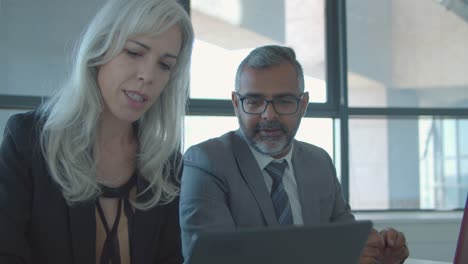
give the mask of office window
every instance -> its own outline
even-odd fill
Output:
[[[348,83],[349,107],[432,107],[436,108],[468,107],[468,76],[467,72],[468,60],[468,4],[463,4],[462,1],[408,0],[377,1],[371,0],[347,1]],[[443,2],[460,2],[459,6],[452,10],[443,5]],[[458,14],[457,9],[466,12]]]
[[[464,203],[468,192],[468,119],[433,118],[429,117],[411,118],[361,118],[350,119],[350,201],[354,209],[454,209]]]
[[[235,72],[242,59],[254,48],[258,46],[273,44],[287,45],[294,48],[300,61],[304,67],[306,91],[310,91],[310,102],[325,103],[327,97],[325,79],[325,49],[324,0],[311,0],[307,1],[291,0],[228,1],[191,0],[191,15],[197,40],[194,47],[192,63],[191,98],[216,99],[229,99],[234,88]]]
[[[238,126],[237,118],[232,116],[185,116],[185,130],[184,151],[191,146],[212,138],[217,137],[227,132],[232,130],[236,130]]]
[[[465,202],[468,191],[468,120],[464,119],[447,119],[435,118],[431,120],[426,120],[420,127],[420,134],[424,135],[421,139],[420,153],[421,159],[420,167],[422,180],[421,193],[421,206],[425,208],[430,208],[434,207],[447,209],[459,207]]]
[[[451,209],[463,207],[468,190],[467,157],[468,87],[468,76],[465,71],[468,66],[468,18],[468,5],[458,0],[456,9],[447,1],[405,0],[381,1],[366,0],[362,1],[347,1],[347,25],[349,141],[349,190],[351,206],[355,209]]]

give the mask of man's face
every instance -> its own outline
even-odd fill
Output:
[[[286,97],[287,98],[295,97],[299,99],[301,95],[298,86],[298,82],[294,68],[290,63],[284,63],[266,68],[256,69],[245,67],[241,76],[239,91],[232,93],[232,100],[235,112],[237,116],[241,130],[248,143],[259,152],[269,155],[275,158],[281,158],[287,154],[300,124],[301,119],[306,110],[309,99],[306,92],[299,102],[298,111],[292,114],[278,114],[270,102],[264,112],[260,114],[249,114],[244,112],[240,98],[246,97],[259,98],[264,98],[270,100]],[[247,102],[244,102],[244,106],[247,106]]]

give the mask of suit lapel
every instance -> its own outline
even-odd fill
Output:
[[[76,205],[69,207],[69,217],[73,254],[74,263],[96,263],[96,232],[95,208],[94,203],[87,202],[82,204]]]
[[[237,164],[243,178],[249,187],[253,195],[254,196],[268,226],[277,226],[278,224],[270,195],[263,178],[263,175],[254,156],[241,134],[240,130],[237,130],[232,136],[232,147]]]
[[[318,178],[315,174],[316,172],[312,169],[314,165],[309,163],[312,161],[308,160],[304,152],[300,143],[294,140],[294,147],[292,157],[292,163],[294,168],[294,172],[297,185],[300,202],[302,210],[303,221],[305,225],[319,224],[320,214],[320,209],[319,199],[317,193],[317,188],[321,188],[317,180]]]

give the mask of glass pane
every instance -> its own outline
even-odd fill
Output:
[[[450,209],[463,207],[468,189],[468,156],[461,154],[459,143],[467,138],[468,134],[463,134],[456,131],[452,133],[442,133],[453,128],[458,130],[468,124],[468,119],[452,119],[430,118],[408,119],[371,119],[359,118],[350,120],[349,146],[350,154],[350,201],[353,209]]]
[[[191,146],[214,137],[218,137],[227,132],[238,129],[239,125],[236,117],[206,116],[186,116],[185,121],[185,138],[184,151]],[[296,140],[304,141],[318,146],[324,148],[333,158],[333,123],[332,119],[320,118],[303,118],[299,129],[296,135]]]
[[[348,84],[349,105],[357,107],[428,107],[432,108],[445,107],[468,107],[468,75],[466,70],[468,66],[468,51],[467,47],[468,39],[468,1],[400,0],[363,0],[361,1],[347,1]],[[447,8],[447,3],[457,3],[457,8]]]
[[[184,152],[191,146],[202,142],[211,138],[218,137],[227,132],[238,129],[238,123],[236,117],[216,116],[185,116],[185,133],[184,148]]]
[[[329,118],[302,118],[301,125],[295,137],[297,140],[313,144],[322,148],[333,158],[335,153],[334,149],[333,136],[333,119]]]
[[[455,128],[456,130],[456,124],[455,120],[445,120],[444,124],[443,124],[442,129],[443,137],[446,139],[443,143],[443,151],[446,156],[455,156],[456,154],[457,149],[456,144],[457,146],[456,137],[455,138],[456,134]]]
[[[236,0],[232,1],[191,0],[191,14],[197,39],[194,47],[192,63],[191,98],[229,99],[234,88],[235,73],[240,62],[252,49],[258,46],[272,44],[286,45],[295,48],[298,59],[303,66],[305,74],[305,88],[310,94],[310,102],[326,102],[324,28],[324,0],[304,0],[273,1],[269,0],[247,1]]]
[[[463,155],[468,156],[468,137],[461,137],[460,140],[459,144],[460,150],[460,154]],[[459,133],[463,135],[463,134],[467,135],[468,133],[468,123],[466,122],[462,122],[460,123],[459,124]]]
[[[47,96],[63,81],[69,69],[68,64],[74,44],[84,27],[90,20],[104,0],[61,1],[51,0],[40,1],[32,0],[7,0],[0,3],[0,33],[1,37],[0,46],[0,94]]]

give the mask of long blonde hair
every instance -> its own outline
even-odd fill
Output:
[[[71,204],[95,199],[101,192],[96,175],[96,162],[93,157],[93,148],[96,138],[98,121],[103,107],[103,102],[96,79],[98,66],[106,63],[120,53],[129,37],[140,34],[158,35],[174,25],[178,25],[182,33],[182,45],[177,62],[163,91],[150,109],[136,122],[140,147],[137,156],[137,169],[139,174],[148,181],[149,185],[145,192],[151,191],[151,198],[134,205],[141,209],[148,209],[158,204],[172,201],[179,194],[178,182],[173,176],[178,174],[181,166],[178,156],[182,143],[184,117],[188,93],[190,60],[194,36],[189,16],[175,0],[109,0],[94,17],[77,46],[71,76],[61,90],[39,109],[44,120],[44,125],[41,135],[41,145],[49,171],[54,181],[59,185],[66,200]]]

